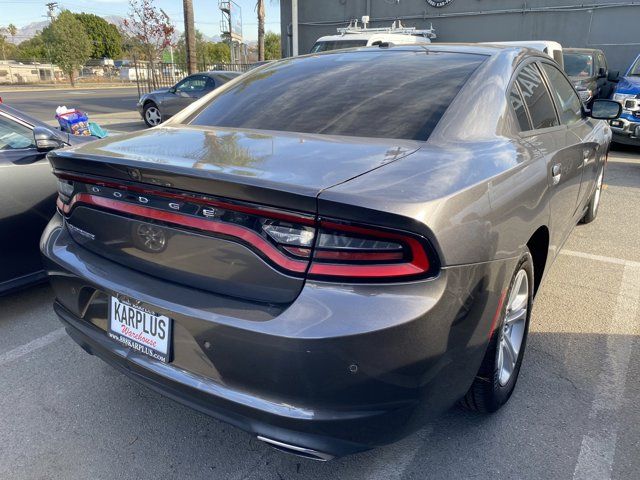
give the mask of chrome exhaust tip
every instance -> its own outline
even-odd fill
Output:
[[[308,459],[319,461],[328,461],[333,459],[335,455],[333,455],[299,446],[289,444],[269,438],[261,436],[257,436],[257,439],[280,451]]]

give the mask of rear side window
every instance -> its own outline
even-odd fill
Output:
[[[421,140],[427,139],[454,98],[471,74],[487,57],[480,55],[401,50],[377,50],[371,51],[336,52],[280,61],[258,70],[247,73],[232,87],[221,92],[186,122],[194,125],[245,128],[319,134]]]
[[[531,126],[522,97],[516,83],[514,83],[512,89],[510,93],[510,102],[517,118],[519,126],[520,131],[527,131],[532,129]]]
[[[544,83],[540,72],[534,64],[527,64],[519,73],[517,77],[517,82],[531,117],[533,129],[540,129],[547,128],[559,125],[551,97]]]
[[[554,96],[562,124],[569,125],[576,123],[582,119],[582,103],[571,85],[560,71],[555,67],[546,63],[542,63],[542,67],[548,77],[551,89]]]

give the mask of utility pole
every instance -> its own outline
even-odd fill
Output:
[[[58,6],[58,2],[50,2],[46,4],[47,10],[48,8],[47,15],[51,23],[55,20],[55,10]],[[56,81],[54,68],[53,61],[51,58],[49,47],[47,45],[47,54],[49,58],[51,78],[53,84],[55,84]]]
[[[187,58],[187,69],[189,74],[196,73],[197,68],[196,61],[196,45],[193,6],[192,0],[183,0],[184,21],[185,33],[185,42]]]
[[[55,18],[55,10],[58,6],[58,2],[50,2],[45,4],[48,10],[47,13],[48,18],[49,16],[50,21],[53,21]]]

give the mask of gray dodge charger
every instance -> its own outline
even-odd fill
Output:
[[[268,64],[231,81],[152,130],[128,134],[48,154],[58,181],[58,210],[43,234],[41,247],[56,297],[54,308],[72,338],[87,351],[162,394],[243,429],[276,448],[320,461],[393,442],[458,402],[470,409],[491,413],[501,407],[513,393],[525,349],[532,304],[540,284],[575,224],[596,219],[611,132],[606,121],[620,114],[618,103],[598,99],[587,112],[564,72],[546,55],[523,48],[441,44],[424,47],[381,46],[309,55]]]

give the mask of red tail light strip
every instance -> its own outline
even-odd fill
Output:
[[[351,252],[327,250],[316,250],[313,258],[330,261],[332,260],[337,261],[393,261],[402,260],[403,256],[403,252]]]
[[[402,263],[373,265],[339,264],[312,262],[309,272],[310,275],[315,275],[339,277],[354,277],[376,279],[391,277],[399,277],[423,275],[428,272],[431,266],[425,250],[421,243],[415,238],[411,236],[350,225],[346,225],[322,220],[321,227],[333,230],[351,232],[370,237],[386,240],[400,241],[409,247],[412,257],[410,262]],[[322,259],[322,254],[317,257],[321,250],[315,252],[316,257]]]
[[[85,204],[100,207],[119,212],[157,220],[178,225],[197,229],[213,233],[228,235],[240,239],[256,248],[268,258],[281,267],[296,273],[304,273],[308,265],[308,261],[298,261],[288,258],[269,242],[254,232],[241,226],[220,222],[214,220],[197,218],[182,214],[174,213],[148,207],[141,206],[84,193],[75,195],[67,206],[59,198],[57,204],[63,213],[69,213],[76,204]]]
[[[292,222],[305,225],[314,225],[315,221],[314,216],[280,211],[267,208],[252,207],[233,203],[201,198],[195,195],[191,195],[186,193],[173,193],[151,188],[146,188],[123,184],[87,177],[64,173],[56,172],[56,176],[61,179],[69,180],[87,184],[102,186],[115,189],[156,196],[175,200],[186,201],[203,205],[213,206],[248,214]]]

